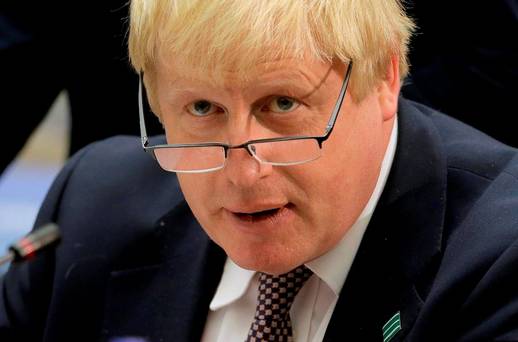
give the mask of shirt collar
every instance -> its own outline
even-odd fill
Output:
[[[338,296],[344,284],[366,229],[381,195],[390,171],[394,157],[396,148],[398,132],[397,115],[396,115],[390,139],[383,159],[379,176],[375,187],[369,200],[357,220],[335,247],[323,255],[307,263],[306,266],[310,269]],[[210,304],[210,309],[214,311],[232,303],[242,297],[245,293],[256,272],[256,271],[247,270],[240,267],[227,257],[222,277],[216,292]]]
[[[244,295],[256,271],[247,270],[234,263],[231,259],[227,257],[222,276],[216,292],[210,304],[210,309],[214,311],[220,308],[230,304],[240,298]]]

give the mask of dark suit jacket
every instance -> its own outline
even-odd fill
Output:
[[[401,99],[399,111],[399,137],[395,159],[385,188],[362,242],[326,333],[326,341],[382,341],[382,327],[395,313],[400,312],[402,329],[391,341],[459,341],[518,340],[518,159],[516,150],[499,143],[467,126],[420,105]],[[209,304],[221,276],[225,255],[203,232],[182,197],[175,175],[163,172],[141,149],[137,138],[120,137],[91,145],[75,156],[58,177],[41,209],[36,226],[52,220],[59,223],[63,237],[61,245],[28,263],[12,266],[1,285],[0,298],[0,341],[96,341],[118,336],[143,336],[152,341],[198,341],[203,331]]]

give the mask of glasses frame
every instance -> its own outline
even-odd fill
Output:
[[[164,170],[168,172],[183,173],[202,173],[214,171],[224,168],[228,155],[229,150],[234,149],[244,149],[255,159],[261,163],[279,166],[285,166],[296,165],[306,163],[316,159],[308,160],[299,162],[283,163],[269,162],[263,161],[255,155],[252,145],[256,144],[297,140],[316,140],[320,149],[322,149],[323,142],[327,141],[333,130],[346,94],[352,69],[353,62],[349,61],[339,95],[325,129],[324,135],[320,136],[290,136],[274,138],[258,139],[250,140],[244,143],[236,145],[232,145],[218,142],[214,142],[179,144],[161,144],[150,146],[145,123],[143,98],[148,96],[143,95],[144,90],[143,83],[143,72],[140,72],[139,79],[138,99],[139,111],[139,119],[142,148],[154,158],[158,162],[155,152],[156,149],[171,148],[210,147],[220,147],[224,149],[225,162],[220,166],[214,168],[197,170],[180,170],[178,171]]]

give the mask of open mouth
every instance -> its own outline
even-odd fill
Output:
[[[275,218],[279,217],[292,205],[289,204],[282,207],[269,209],[267,210],[250,213],[239,213],[235,212],[234,215],[241,220],[248,222],[260,222],[266,220],[275,220]]]

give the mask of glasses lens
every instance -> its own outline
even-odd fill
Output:
[[[256,143],[250,145],[250,150],[260,161],[276,165],[291,165],[300,164],[318,159],[321,155],[321,150],[317,141],[312,138],[303,139],[289,140],[270,142]]]
[[[154,153],[157,160],[160,165],[164,170],[174,172],[195,172],[215,170],[223,167],[225,162],[225,152],[223,147],[219,146],[205,146],[203,147],[171,147],[155,148]]]

